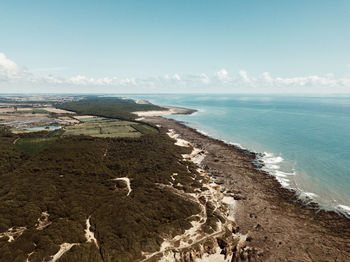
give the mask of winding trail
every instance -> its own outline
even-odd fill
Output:
[[[87,240],[87,242],[94,242],[95,245],[98,249],[99,247],[99,246],[97,242],[97,240],[94,235],[94,231],[93,233],[90,229],[91,227],[90,220],[91,216],[89,216],[89,217],[86,221],[86,229],[84,230],[85,232],[85,236]]]
[[[13,142],[13,144],[16,144],[19,139],[21,138],[19,137],[17,137]]]
[[[132,190],[130,184],[130,179],[126,177],[121,177],[123,178],[116,178],[111,180],[116,181],[120,180],[123,181],[127,184],[128,191],[127,196],[129,196],[129,194],[130,194]]]
[[[60,259],[63,254],[70,250],[73,246],[78,245],[80,244],[77,243],[64,243],[60,245],[60,248],[58,252],[54,255],[53,255],[51,260],[49,261],[51,262],[55,262],[59,259]]]

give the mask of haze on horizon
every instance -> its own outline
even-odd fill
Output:
[[[143,1],[130,0],[116,1],[43,1],[5,0],[0,2],[0,93],[268,93],[319,94],[350,93],[350,1],[345,0],[247,1],[213,1],[195,0],[163,1],[159,0]]]

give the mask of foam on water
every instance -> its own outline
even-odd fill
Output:
[[[345,205],[337,205],[336,207],[338,210],[339,211],[343,213],[346,213],[349,218],[350,214],[350,207]]]
[[[284,160],[281,156],[277,156],[272,153],[265,152],[258,158],[263,162],[264,166],[261,169],[267,172],[276,177],[277,181],[284,187],[290,188],[290,181],[288,177],[294,175],[294,173],[285,172],[280,170],[281,166],[277,164],[281,164]]]
[[[206,136],[208,136],[208,132],[207,134],[205,131],[197,129],[195,129],[197,132],[202,134]]]

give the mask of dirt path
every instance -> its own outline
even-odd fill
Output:
[[[121,177],[123,178],[116,178],[111,180],[117,181],[120,180],[125,182],[127,186],[128,190],[127,196],[129,196],[132,191],[130,184],[130,179],[126,177]]]
[[[85,237],[87,241],[85,242],[93,242],[98,249],[99,247],[99,246],[97,242],[97,240],[94,235],[94,231],[93,233],[90,229],[91,227],[90,220],[91,216],[90,215],[86,221],[86,229],[84,230],[85,232]]]
[[[19,139],[21,138],[19,137],[17,137],[13,142],[13,144],[16,144]]]
[[[63,254],[64,254],[70,250],[73,246],[78,245],[80,244],[77,243],[64,243],[60,245],[60,248],[58,252],[54,255],[53,255],[51,260],[49,261],[51,262],[55,262],[61,258]]]

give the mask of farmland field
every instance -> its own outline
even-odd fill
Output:
[[[85,135],[97,137],[139,137],[143,134],[157,133],[156,129],[146,125],[140,124],[134,122],[117,120],[113,120],[102,118],[91,118],[78,125],[70,126],[66,127],[64,135]]]

